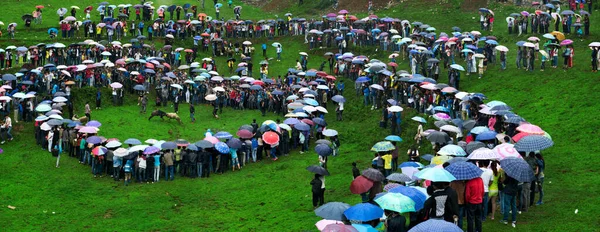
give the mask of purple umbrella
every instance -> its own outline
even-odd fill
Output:
[[[300,121],[298,119],[294,118],[289,118],[285,120],[284,123],[290,125],[294,125],[299,123]]]
[[[310,126],[307,124],[303,122],[300,122],[296,124],[295,123],[294,128],[296,128],[298,130],[302,131],[306,131],[310,130]]]
[[[90,120],[87,124],[86,122],[86,126],[90,127],[94,127],[98,128],[102,125],[99,121],[93,120],[91,122]]]
[[[80,129],[79,128],[79,133],[97,133],[98,131],[98,129],[94,127],[84,127]]]
[[[240,149],[242,147],[242,143],[239,139],[235,138],[233,138],[229,140],[226,144],[231,148],[236,149]]]
[[[346,10],[344,9],[342,10],[341,10],[337,13],[340,14],[346,14],[350,13]]]
[[[93,144],[99,144],[103,141],[102,140],[100,137],[96,136],[92,136],[86,139],[87,144],[88,143]]]
[[[148,155],[160,152],[160,148],[154,146],[150,146],[146,148],[145,147],[143,154]]]

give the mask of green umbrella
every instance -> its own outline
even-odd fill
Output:
[[[387,193],[382,196],[375,199],[375,202],[378,203],[380,207],[384,209],[401,213],[410,212],[414,212],[416,211],[414,207],[416,203],[412,199],[400,193]]]
[[[52,108],[50,105],[46,104],[41,104],[39,105],[34,109],[38,112],[47,112],[53,109]]]
[[[391,142],[387,141],[383,141],[376,143],[371,149],[371,151],[377,152],[390,151],[395,149],[395,147]]]

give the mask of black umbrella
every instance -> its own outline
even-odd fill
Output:
[[[311,165],[306,168],[306,170],[310,171],[310,172],[324,176],[329,176],[330,174],[327,169],[324,168],[316,165]]]
[[[464,129],[469,131],[475,126],[476,122],[477,121],[471,120],[467,120],[463,122],[463,127]]]
[[[451,140],[447,133],[436,131],[435,132],[431,132],[427,137],[428,140],[435,143],[444,144]]]
[[[242,143],[239,139],[235,138],[230,139],[226,144],[230,147],[228,148],[239,149],[242,147]]]
[[[466,151],[469,155],[470,154],[475,150],[479,148],[483,148],[487,146],[483,143],[479,141],[472,141],[466,145]]]
[[[379,170],[371,168],[368,168],[362,172],[362,176],[363,176],[368,179],[374,181],[384,181],[385,179],[385,177]]]
[[[201,140],[197,142],[193,145],[196,145],[197,147],[205,149],[214,147],[214,145],[210,142],[206,140]]]
[[[333,150],[326,144],[317,144],[315,148],[315,151],[318,155],[323,156],[328,156],[332,154]]]
[[[254,128],[250,125],[243,125],[237,130],[247,130],[253,132],[254,130]]]
[[[435,124],[434,125],[439,128],[440,128],[445,125],[449,125],[448,124],[446,121],[437,121],[433,123]]]
[[[174,142],[166,142],[162,144],[161,143],[161,148],[164,149],[175,149],[177,148],[177,144]]]
[[[30,14],[26,14],[22,16],[21,19],[25,21],[26,20],[28,19],[31,20],[33,19],[33,16]]]

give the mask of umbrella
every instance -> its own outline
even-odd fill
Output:
[[[348,220],[368,221],[381,218],[383,215],[383,209],[375,205],[368,203],[361,203],[348,208],[345,212],[344,210],[344,214]]]
[[[526,161],[522,159],[516,158],[505,158],[500,161],[500,164],[507,175],[515,179],[520,182],[532,182],[535,178],[533,171]]]
[[[476,140],[478,141],[495,140],[496,138],[497,133],[493,131],[484,131],[476,136]]]
[[[149,146],[144,149],[143,154],[148,155],[160,152],[160,148],[153,146]]]
[[[278,143],[279,141],[279,137],[277,134],[277,133],[270,131],[266,132],[262,135],[262,137],[263,141],[268,144],[270,145],[274,145]]]
[[[305,169],[308,170],[310,172],[324,176],[329,176],[330,174],[327,169],[324,168],[317,165],[312,165],[310,166],[309,166]]]
[[[338,132],[335,130],[331,129],[327,129],[323,131],[322,134],[326,136],[330,137],[338,135]]]
[[[346,100],[343,96],[339,95],[336,95],[332,97],[332,101],[340,103],[344,103]]]
[[[388,191],[390,193],[399,193],[403,195],[408,197],[415,202],[415,210],[419,210],[423,208],[424,203],[427,199],[427,195],[426,195],[417,189],[412,187],[400,186],[393,188]]]
[[[371,149],[371,151],[377,152],[381,152],[394,150],[396,149],[394,145],[390,142],[388,141],[383,141],[376,143]]]
[[[240,130],[235,134],[239,137],[243,139],[249,139],[253,137],[253,133],[252,132],[248,130],[247,130],[244,129]]]
[[[375,201],[382,209],[389,210],[401,213],[410,212],[415,212],[415,206],[414,208],[415,202],[411,199],[403,194],[397,193],[387,193],[375,199]]]
[[[215,144],[215,149],[221,153],[222,154],[228,154],[230,151],[230,149],[227,144],[222,142],[219,142]]]
[[[86,122],[86,126],[94,127],[98,128],[102,125],[99,121],[93,120],[91,122],[90,120],[87,124]]]
[[[231,134],[225,131],[220,131],[213,135],[213,136],[219,139],[229,139],[233,137]]]
[[[468,180],[480,177],[483,172],[482,170],[472,163],[468,162],[455,162],[446,167],[445,170],[446,170],[450,173],[458,180]]]
[[[393,173],[386,177],[386,179],[390,181],[401,182],[409,182],[413,181],[410,177],[405,174],[401,173]]]
[[[120,142],[116,141],[111,141],[107,143],[106,146],[108,148],[117,148],[121,146],[122,144]]]
[[[453,223],[442,220],[434,219],[430,219],[428,220],[420,223],[415,226],[408,231],[409,232],[429,232],[433,231],[444,232],[463,232],[463,230]]]
[[[499,157],[495,152],[488,148],[484,148],[486,147],[482,148],[479,148],[473,151],[467,158],[471,160],[495,160],[499,158]]]
[[[518,131],[523,132],[529,134],[540,135],[544,135],[545,133],[540,127],[532,124],[522,124],[515,129]]]
[[[526,152],[532,152],[546,149],[553,146],[553,141],[549,138],[543,135],[527,135],[522,138],[516,143],[514,147],[517,151]]]
[[[368,192],[373,186],[373,181],[363,176],[358,176],[358,177],[354,179],[351,183],[350,187],[350,191],[355,194],[360,194]]]
[[[349,204],[341,202],[330,202],[325,204],[314,210],[315,214],[320,217],[324,219],[331,220],[335,220],[340,221],[344,220],[343,213],[344,215],[344,211],[351,207]]]
[[[422,179],[429,180],[435,182],[450,182],[456,180],[456,178],[449,172],[444,169],[438,168],[426,168],[414,174],[415,177]]]
[[[228,140],[226,144],[231,148],[235,149],[239,149],[242,147],[242,143],[241,140],[240,140],[236,138],[230,138],[232,139]]]
[[[98,128],[92,127],[81,127],[83,128],[79,129],[79,133],[89,133],[94,134],[98,132]]]
[[[347,232],[359,232],[356,228],[351,225],[339,224],[329,224],[322,229],[321,232],[338,232],[342,231]]]
[[[432,132],[427,136],[427,138],[428,140],[435,143],[444,144],[451,140],[447,133],[436,131]]]
[[[465,151],[460,146],[452,144],[448,144],[440,149],[437,154],[451,156],[449,155],[456,156],[465,156],[467,155]]]
[[[478,141],[472,141],[466,145],[466,150],[468,154],[470,154],[475,150],[486,147],[487,146],[483,143]]]
[[[521,158],[521,157],[517,150],[515,149],[513,144],[505,143],[504,144],[496,145],[498,146],[494,147],[493,151],[497,156],[499,160],[512,157],[513,158]]]
[[[117,149],[113,152],[114,156],[119,157],[123,157],[129,154],[128,150],[124,148],[119,148]]]
[[[211,148],[215,146],[209,141],[205,140],[201,140],[197,142],[193,145],[195,145],[200,148],[206,149],[207,148]]]
[[[132,138],[130,138],[128,139],[123,142],[124,144],[133,145],[138,145],[142,144],[138,139]]]
[[[389,135],[384,139],[388,141],[400,142],[404,141],[401,138],[401,137],[394,135]]]
[[[385,178],[382,173],[378,170],[373,168],[369,168],[364,170],[363,169],[362,176],[363,176],[373,181],[384,181],[385,179]]]
[[[92,154],[97,155],[95,156],[100,156],[106,154],[106,153],[108,150],[108,149],[104,147],[99,146],[92,149]]]
[[[411,119],[418,122],[423,123],[427,123],[427,122],[424,118],[417,116],[413,117]]]
[[[331,155],[333,151],[331,147],[329,145],[325,144],[317,144],[315,147],[315,151],[318,155],[323,156],[327,156]]]

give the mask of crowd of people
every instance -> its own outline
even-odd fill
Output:
[[[355,95],[363,97],[364,105],[381,111],[380,127],[392,129],[389,138],[373,147],[372,167],[361,174],[354,164],[352,192],[361,195],[364,203],[356,206],[380,208],[381,213],[372,217],[361,217],[345,212],[324,219],[335,220],[324,227],[348,224],[377,227],[382,217],[388,231],[404,231],[431,223],[431,219],[445,220],[462,228],[463,215],[467,215],[468,231],[481,231],[481,222],[489,217],[493,220],[499,202],[505,225],[510,213],[512,226],[516,226],[516,214],[533,205],[535,192],[540,192],[538,204],[543,204],[544,161],[539,151],[552,145],[548,134],[512,112],[512,108],[499,101],[485,101],[485,94],[460,92],[460,74],[478,73],[481,79],[489,64],[499,61],[505,70],[507,47],[499,45],[495,36],[483,36],[479,31],[463,32],[456,26],[450,35],[423,23],[375,16],[359,19],[344,10],[326,15],[320,20],[307,20],[286,15],[286,19],[251,21],[241,21],[241,7],[233,8],[237,20],[224,21],[197,12],[197,6],[158,7],[156,20],[152,4],[113,6],[102,4],[98,23],[92,22],[90,6],[83,11],[89,21],[79,23],[60,14],[62,36],[79,38],[78,29],[82,27],[87,40],[67,46],[61,43],[6,48],[0,54],[1,69],[23,67],[17,74],[4,74],[0,99],[7,137],[12,141],[10,110],[15,112],[14,121],[34,121],[37,144],[57,157],[57,168],[63,153],[76,158],[83,164],[90,165],[94,176],[110,175],[117,181],[157,182],[162,172],[167,180],[173,180],[175,173],[191,177],[207,177],[211,174],[238,169],[269,156],[274,160],[296,148],[302,153],[308,151],[310,140],[314,140],[319,165],[308,169],[316,174],[311,182],[314,206],[326,207],[324,198],[328,156],[339,154],[339,140],[335,131],[328,129],[323,115],[328,112],[328,102],[334,102],[337,120],[343,120],[345,80],[355,82]],[[113,105],[121,105],[126,92],[139,98],[140,110],[145,113],[150,96],[156,96],[155,105],[164,107],[171,101],[175,115],[179,112],[179,103],[188,102],[191,123],[195,121],[195,104],[211,104],[216,118],[225,106],[238,110],[259,109],[263,115],[271,111],[287,118],[284,122],[267,121],[260,126],[255,122],[241,126],[236,138],[227,132],[207,133],[203,140],[193,143],[183,140],[168,142],[149,139],[144,142],[132,138],[122,142],[97,133],[101,123],[91,117],[92,105],[85,103],[85,117],[78,117],[73,111],[76,98],[72,96],[72,89],[86,86],[98,87],[95,109],[102,108],[102,88],[112,89]],[[310,50],[325,48],[339,52],[325,52],[326,61],[317,69],[309,69],[308,54],[303,52],[287,72],[277,76],[270,74],[266,43],[261,45],[265,59],[259,62],[259,75],[253,75],[254,45],[245,39],[303,35]],[[533,69],[535,60],[541,59],[543,69],[546,60],[552,60],[552,67],[557,67],[558,48],[564,47],[565,68],[572,68],[573,42],[557,31],[548,32],[541,22],[549,20],[543,12],[533,17],[537,30],[547,41],[540,50],[538,37],[530,37],[527,42],[518,43],[517,68]],[[414,117],[420,124],[414,136],[416,143],[407,153],[409,162],[399,164],[401,135],[413,136],[402,129],[402,107],[411,108],[434,119],[439,130],[423,130],[428,118]],[[353,46],[371,46],[390,53],[390,63],[351,53]],[[393,198],[395,193],[404,194],[413,208],[387,208],[381,199]],[[520,172],[531,174],[524,178],[514,175],[502,161],[519,163],[519,157],[523,157],[529,169]],[[197,62],[199,54],[210,50],[213,56],[227,55],[227,68],[218,69],[214,59],[207,57]],[[492,30],[494,12],[488,10],[483,14],[482,30]],[[466,169],[474,167],[476,175],[466,179],[452,169],[453,165]],[[173,48],[178,39],[189,39],[195,41],[192,49]],[[419,155],[419,148],[430,141],[436,156]],[[597,71],[600,44],[592,43],[592,63]],[[515,20],[522,34],[527,32],[528,16]],[[157,48],[147,42],[155,37],[165,38],[166,46]],[[409,61],[409,71],[397,70],[399,58]],[[448,84],[439,83],[443,68],[447,70]],[[280,60],[283,44],[272,43]],[[42,6],[32,20],[40,23]],[[129,44],[120,44],[127,34],[133,38]],[[136,15],[136,20],[129,21],[133,9]],[[71,13],[74,18],[78,10],[71,7]],[[464,59],[467,69],[457,63]],[[363,188],[353,190],[355,182]],[[164,116],[158,110],[152,116]],[[432,166],[421,165],[426,159]],[[57,37],[59,30],[49,30]],[[452,178],[437,179],[447,174]],[[165,12],[172,12],[167,21]]]

